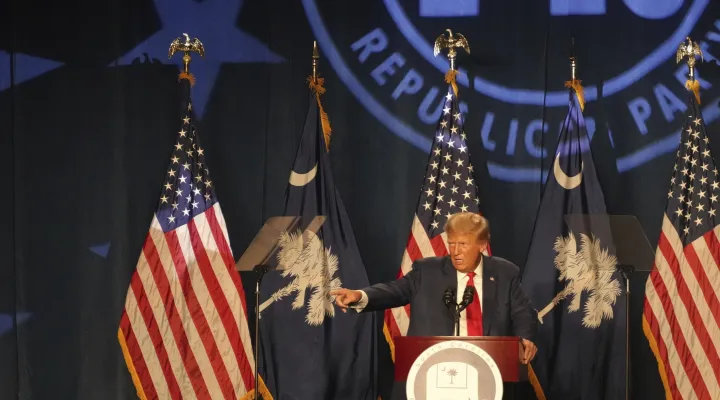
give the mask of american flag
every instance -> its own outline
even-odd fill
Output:
[[[444,232],[445,223],[450,215],[459,212],[478,212],[478,193],[463,126],[463,117],[460,111],[458,99],[451,86],[449,86],[440,118],[438,122],[418,203],[398,276],[400,278],[410,271],[415,260],[427,257],[444,256],[448,254],[446,236]],[[406,335],[410,321],[410,305],[385,311],[384,333],[394,359],[394,337]]]
[[[644,307],[643,328],[658,362],[662,381],[669,399],[720,399],[720,293],[720,228],[717,224],[717,213],[720,197],[720,180],[700,110],[694,96],[690,94],[687,115],[681,134],[681,139],[667,197],[667,203],[653,269],[646,283],[646,297]]]
[[[158,204],[129,286],[117,336],[139,397],[143,399],[235,399],[243,397],[254,388],[254,362],[246,316],[247,312],[244,292],[239,275],[235,268],[224,219],[205,160],[205,153],[195,129],[188,83],[183,81],[185,93],[181,111],[178,134],[166,173]]]

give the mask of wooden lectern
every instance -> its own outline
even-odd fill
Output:
[[[519,337],[494,337],[490,336],[480,337],[436,336],[402,336],[395,338],[395,387],[393,391],[393,399],[400,398],[404,399],[405,385],[410,371],[417,358],[428,348],[439,343],[447,341],[458,341],[475,345],[485,351],[497,365],[505,387],[503,399],[511,399],[522,398],[516,394],[515,385],[528,381],[528,366],[520,362],[523,348]]]

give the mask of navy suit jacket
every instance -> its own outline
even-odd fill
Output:
[[[449,256],[419,259],[413,263],[412,270],[403,277],[392,282],[376,284],[363,289],[369,301],[363,311],[375,311],[403,306],[410,304],[411,316],[407,336],[454,336],[454,324],[453,313],[444,305],[443,296],[447,288],[451,288],[457,294],[457,272],[452,265]],[[482,308],[484,336],[516,336],[533,341],[537,328],[537,315],[520,283],[520,272],[517,266],[503,258],[483,256],[482,283]]]

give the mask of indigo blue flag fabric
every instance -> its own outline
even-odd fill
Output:
[[[603,194],[597,175],[582,111],[574,92],[570,92],[569,111],[563,124],[558,143],[543,191],[527,258],[523,271],[522,284],[528,293],[541,321],[536,338],[538,352],[532,366],[540,387],[536,387],[536,394],[540,388],[547,399],[582,400],[623,399],[625,394],[625,303],[626,299],[624,279],[617,268],[618,262],[612,237]],[[575,215],[575,223],[568,224],[566,215]],[[584,219],[578,215],[592,215]]]
[[[260,371],[274,399],[321,399],[376,400],[377,316],[373,313],[341,312],[334,304],[334,297],[329,295],[330,290],[341,287],[357,289],[368,286],[368,279],[344,205],[334,184],[326,141],[323,129],[319,97],[313,93],[310,97],[310,105],[297,155],[290,174],[286,193],[285,216],[302,216],[303,225],[282,234],[277,246],[276,257],[283,270],[269,272],[261,284],[261,338]],[[317,215],[326,217],[318,230],[310,226]]]

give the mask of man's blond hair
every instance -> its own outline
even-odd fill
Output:
[[[464,234],[476,236],[477,240],[490,241],[490,230],[489,221],[484,217],[476,213],[464,212],[460,212],[450,216],[445,226],[445,231],[448,235],[453,234]]]

